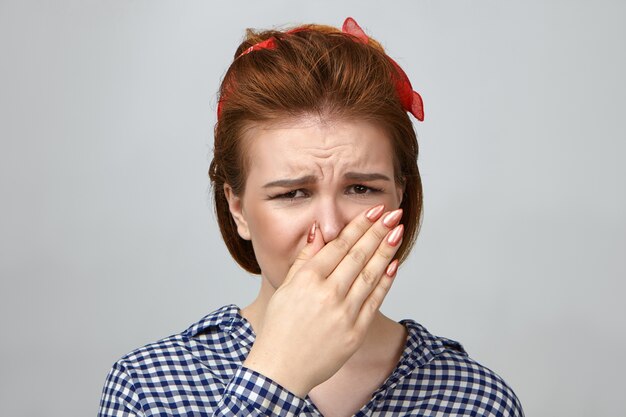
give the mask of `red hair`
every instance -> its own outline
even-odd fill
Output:
[[[406,187],[401,206],[405,210],[401,222],[405,225],[404,239],[396,255],[400,262],[405,260],[418,234],[422,212],[422,185],[417,165],[418,147],[416,135],[411,121],[403,106],[394,83],[397,76],[396,64],[386,55],[381,45],[371,38],[365,44],[331,26],[305,25],[285,31],[272,30],[256,32],[248,29],[244,40],[236,50],[235,57],[222,82],[220,90],[220,114],[215,127],[214,155],[209,168],[209,175],[212,182],[216,214],[222,236],[233,258],[247,271],[257,274],[261,272],[250,241],[243,239],[239,236],[224,193],[224,184],[229,184],[236,195],[244,195],[247,175],[247,157],[242,142],[243,133],[250,123],[267,122],[313,114],[324,118],[357,119],[374,122],[384,129],[391,140],[394,157],[395,182]],[[242,55],[248,49],[262,42],[273,42],[272,48],[259,48]]]

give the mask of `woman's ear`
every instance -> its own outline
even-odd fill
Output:
[[[250,240],[250,234],[248,224],[245,218],[245,214],[243,212],[242,202],[241,197],[237,196],[233,191],[231,185],[224,183],[224,194],[227,200],[229,206],[229,210],[237,226],[237,230],[240,237],[245,240]]]

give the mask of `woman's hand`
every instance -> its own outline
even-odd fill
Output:
[[[353,219],[341,232],[337,238],[325,245],[319,233],[315,232],[314,225],[309,240],[290,269],[285,280],[269,301],[261,329],[249,354],[243,365],[265,375],[300,397],[306,396],[311,389],[334,375],[362,344],[369,327],[391,286],[397,267],[397,260],[392,261],[402,239],[403,226],[398,224],[402,215],[401,208],[381,216],[384,209],[383,205],[372,208]]]

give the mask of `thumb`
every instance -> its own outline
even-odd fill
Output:
[[[283,284],[287,284],[292,279],[296,272],[324,246],[324,241],[318,229],[317,222],[314,222],[308,232],[307,242],[300,252],[298,254],[294,262],[288,272]]]

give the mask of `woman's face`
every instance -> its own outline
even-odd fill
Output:
[[[325,242],[332,240],[358,214],[368,208],[384,202],[385,210],[398,209],[404,189],[394,181],[394,168],[391,141],[380,127],[369,122],[340,120],[327,122],[311,116],[279,123],[257,124],[247,131],[244,140],[248,164],[247,178],[243,195],[235,196],[229,186],[225,185],[226,196],[241,237],[251,241],[264,278],[276,289],[282,282],[297,255],[306,243],[309,228],[315,221]]]

